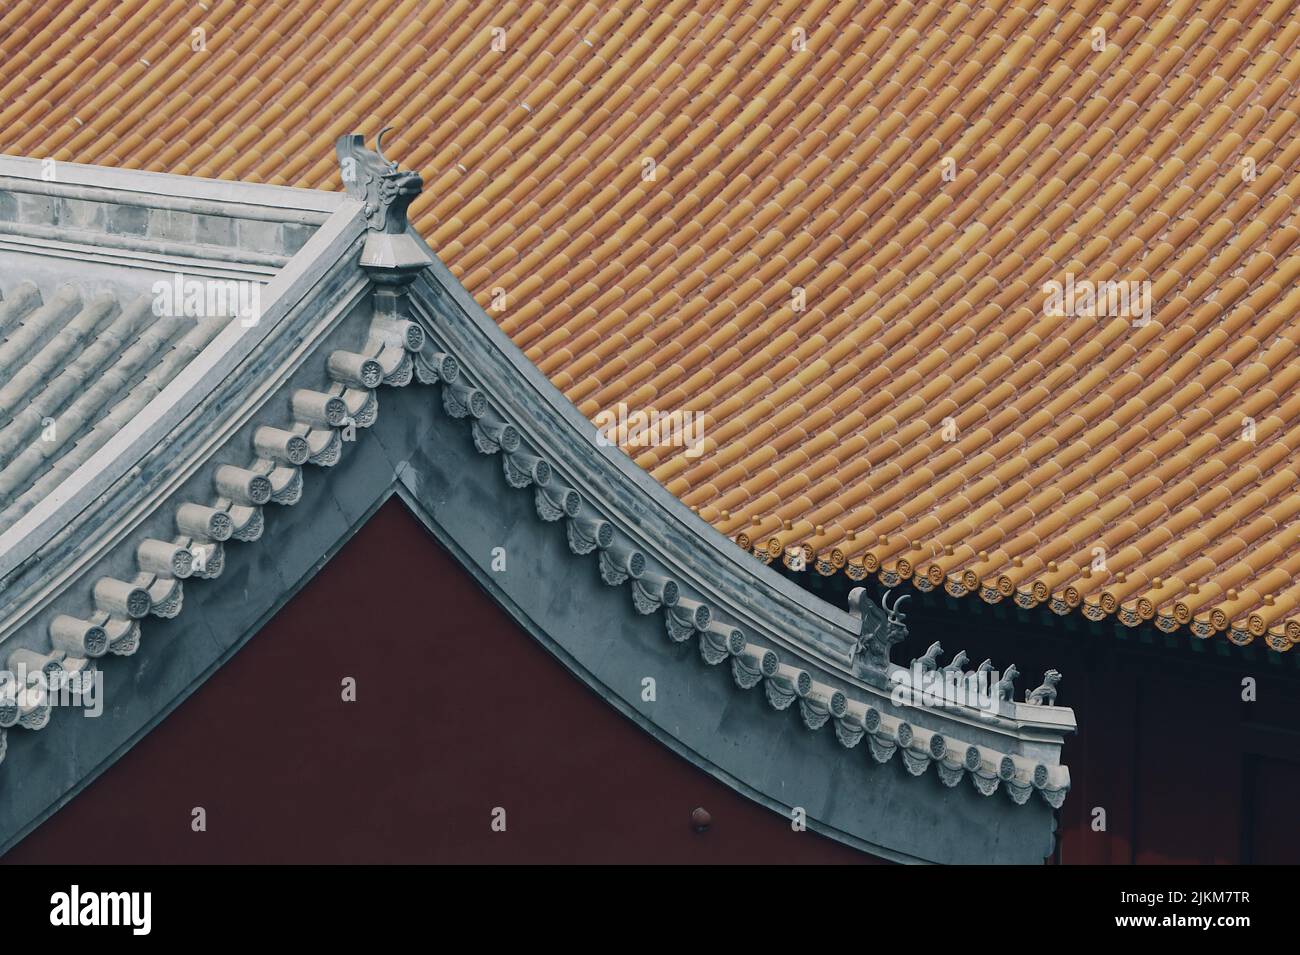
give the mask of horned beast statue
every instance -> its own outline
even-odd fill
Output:
[[[855,651],[862,654],[868,666],[883,670],[889,666],[892,647],[904,640],[908,634],[904,615],[900,610],[901,605],[910,595],[901,595],[891,608],[888,604],[889,590],[881,599],[879,611],[867,599],[866,588],[856,587],[851,590],[848,597],[850,612],[859,618],[859,639]]]
[[[394,128],[387,125],[378,134],[374,151],[366,150],[363,136],[356,133],[340,137],[336,144],[342,179],[348,192],[365,203],[365,212],[370,230],[390,234],[400,234],[406,230],[408,206],[423,190],[423,179],[417,172],[400,170],[397,163],[390,161],[383,155],[382,138]]]
[[[432,258],[426,246],[408,234],[408,207],[423,190],[424,181],[418,172],[398,169],[398,163],[388,160],[383,153],[383,137],[394,127],[384,127],[376,138],[375,150],[366,149],[364,135],[354,133],[340,137],[336,143],[341,177],[349,196],[362,203],[368,231],[359,265],[372,271],[375,281],[404,283],[408,276],[430,264]]]

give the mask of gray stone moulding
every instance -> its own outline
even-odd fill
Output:
[[[86,721],[0,705],[0,754],[12,726],[52,739],[49,746],[24,745],[27,766],[10,759],[0,803],[0,840],[6,847],[68,799],[183,699],[265,622],[386,498],[396,493],[519,624],[616,709],[698,767],[779,813],[804,808],[809,828],[889,859],[946,862],[1037,862],[1052,851],[1054,816],[1070,787],[1059,745],[1075,724],[1068,708],[1002,702],[995,713],[894,703],[891,664],[873,668],[859,653],[869,610],[839,611],[798,588],[714,531],[617,449],[598,443],[596,430],[521,353],[404,222],[411,174],[400,174],[404,200],[376,222],[376,192],[350,191],[276,279],[284,319],[230,366],[221,386],[156,438],[172,452],[135,470],[158,485],[144,500],[126,476],[100,490],[98,542],[79,558],[65,531],[37,550],[64,567],[56,588],[39,584],[28,562],[0,576],[0,630],[7,659],[58,673],[88,669],[110,654],[142,657],[177,670],[158,685],[107,672],[106,721],[119,717],[116,729],[59,726]],[[355,140],[339,144],[372,168],[371,187],[399,180]],[[207,215],[220,197],[247,205],[251,197],[235,190],[201,195]],[[505,545],[512,571],[492,572],[490,551]],[[186,628],[191,599],[210,640]],[[643,677],[656,679],[657,702],[642,701]],[[337,471],[318,488],[307,466]],[[130,183],[147,189],[150,179],[133,172]]]
[[[454,417],[470,417],[478,450],[488,454],[501,452],[508,480],[519,457],[546,466],[542,480],[510,482],[515,487],[535,486],[536,512],[543,521],[565,520],[569,549],[577,556],[597,555],[600,577],[607,586],[628,586],[634,609],[641,614],[662,613],[668,638],[679,643],[699,634],[701,658],[711,666],[730,660],[733,678],[741,689],[751,689],[764,680],[768,703],[776,710],[786,710],[797,700],[803,725],[815,731],[833,720],[837,740],[850,750],[866,736],[873,760],[885,764],[898,752],[908,774],[920,777],[933,764],[943,785],[953,788],[967,775],[979,793],[989,796],[1001,787],[1016,805],[1023,805],[1035,791],[1053,808],[1059,808],[1069,787],[1067,770],[920,727],[881,710],[879,699],[854,699],[836,686],[817,681],[792,649],[785,649],[793,664],[783,663],[775,647],[764,646],[740,626],[722,621],[708,603],[688,596],[681,583],[664,573],[652,571],[647,551],[663,543],[638,541],[625,528],[645,526],[638,515],[621,514],[615,504],[606,512],[594,503],[592,487],[609,486],[589,475],[566,477],[559,460],[548,461],[539,448],[557,445],[556,435],[530,434],[539,447],[538,451],[508,451],[477,436],[488,419],[495,432],[513,427],[488,401],[477,416],[466,412],[462,402],[452,398]],[[452,291],[460,289],[448,272],[440,275],[434,266],[435,279],[417,283],[413,296],[415,313],[429,332],[429,348],[439,353],[457,355],[468,342],[439,339],[445,329],[475,324],[488,333],[497,330],[487,317],[472,315],[478,306]],[[469,384],[471,356],[457,357],[461,373],[454,383],[424,371],[425,362],[418,358],[416,376],[422,383],[443,384],[445,405],[447,392],[496,394],[504,391],[527,397],[515,381]],[[509,354],[509,342],[495,342],[500,354]],[[585,498],[574,489],[579,483],[590,496]],[[550,383],[531,382],[545,392]],[[590,447],[580,457],[591,463]],[[451,322],[439,318],[451,310]]]

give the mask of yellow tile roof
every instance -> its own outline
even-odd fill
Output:
[[[769,558],[803,550],[822,573],[868,574],[1103,617],[1289,646],[1300,639],[1300,505],[1294,460],[1300,444],[1300,295],[1298,98],[1300,25],[1288,0],[1117,0],[1113,2],[764,2],[284,2],[149,0],[49,3],[11,0],[0,13],[0,151],[211,177],[336,188],[334,137],[396,124],[388,151],[429,183],[411,216],[442,258],[518,344],[590,418],[619,405],[703,415],[703,455],[675,446],[629,448],[637,461],[724,533]],[[1048,312],[1044,283],[1150,281],[1151,321]]]

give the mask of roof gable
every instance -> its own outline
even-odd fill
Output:
[[[723,533],[763,560],[805,561],[818,570],[1115,619],[1288,649],[1300,634],[1291,461],[1300,445],[1294,387],[1295,172],[1300,161],[1294,110],[1300,31],[1285,0],[1189,15],[1114,16],[1085,9],[838,3],[807,11],[786,4],[610,7],[456,3],[438,6],[384,0],[309,6],[194,6],[161,20],[148,5],[103,18],[92,3],[15,7],[0,19],[8,76],[0,96],[0,149],[206,176],[334,188],[335,167],[324,146],[369,114],[395,124],[394,148],[430,182],[411,217],[454,274],[571,401],[589,418],[618,407],[702,415],[704,455],[672,443],[628,448],[645,469]],[[1045,285],[1110,281],[1151,282],[1150,315],[1052,314]]]
[[[739,552],[617,449],[609,445],[514,345],[400,218],[404,190],[420,181],[367,153],[368,174],[401,187],[378,191],[388,208],[378,217],[358,193],[341,205],[272,284],[279,313],[262,324],[264,335],[220,370],[220,381],[187,410],[188,389],[158,396],[162,413],[180,416],[88,510],[60,529],[42,552],[44,566],[19,565],[5,592],[1,620],[11,669],[64,685],[108,655],[141,656],[136,682],[122,686],[113,719],[76,732],[73,720],[50,721],[51,697],[0,696],[0,729],[16,724],[76,750],[83,762],[68,775],[21,759],[33,751],[29,734],[13,741],[26,775],[14,799],[0,803],[0,831],[16,835],[156,721],[256,629],[387,496],[397,492],[514,618],[607,700],[680,753],[764,804],[801,813],[836,838],[898,858],[1037,861],[1050,850],[1052,816],[1071,784],[1059,757],[1062,738],[1075,729],[1071,710],[1054,706],[1053,680],[1018,701],[1010,665],[991,700],[926,704],[920,679],[938,670],[939,644],[909,671],[889,659],[904,623],[898,602],[877,610],[859,595],[849,613],[830,607]],[[663,667],[664,709],[639,713],[637,672]],[[849,770],[879,800],[837,798],[842,762],[857,748]],[[336,470],[335,490],[309,494],[302,475],[305,465]],[[509,540],[516,572],[497,576],[491,541]],[[940,785],[907,801],[898,791],[933,768]],[[959,844],[949,836],[968,810],[988,822]],[[151,631],[180,635],[172,621],[201,629],[208,639],[152,641]],[[378,417],[380,386],[404,389],[395,414]],[[806,779],[808,801],[789,807],[784,779]],[[962,654],[945,666],[962,686],[992,668],[968,675]],[[728,672],[736,690],[710,676],[713,666]],[[925,826],[900,824],[921,805]],[[966,807],[946,823],[953,800]],[[266,513],[290,508],[283,521]]]

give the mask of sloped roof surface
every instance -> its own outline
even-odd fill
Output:
[[[44,294],[35,284],[25,281],[0,290],[0,533],[8,528],[86,460],[184,368],[221,327],[218,323],[155,316],[150,297],[143,295],[121,307],[113,290],[86,291],[67,283]]]
[[[396,125],[385,149],[429,183],[411,216],[443,260],[524,350],[589,417],[616,406],[703,414],[703,455],[676,446],[628,449],[642,465],[722,531],[771,558],[803,544],[820,571],[917,579],[918,585],[1118,618],[1289,646],[1300,638],[1295,451],[1300,445],[1296,197],[1300,188],[1296,114],[1300,27],[1287,2],[935,3],[882,2],[355,3],[17,2],[1,13],[0,151],[73,161],[316,187],[338,187],[331,142],[342,133]],[[1047,314],[1042,286],[1066,278],[1151,282],[1150,320]]]

